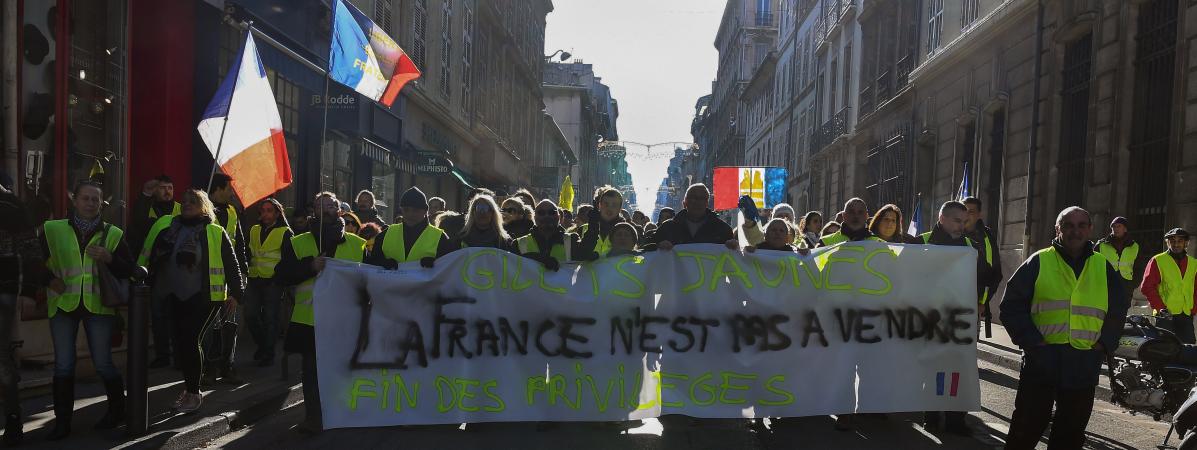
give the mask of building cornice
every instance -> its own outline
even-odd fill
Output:
[[[1008,0],[982,18],[974,25],[957,37],[926,58],[923,63],[913,69],[909,75],[910,84],[915,83],[924,78],[933,76],[952,67],[981,47],[993,42],[983,37],[990,37],[999,35],[1007,29],[1024,23],[1024,15],[1028,15],[1034,12],[1036,4],[1035,0]]]

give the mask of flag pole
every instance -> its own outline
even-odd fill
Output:
[[[236,85],[238,81],[240,69],[240,64],[244,58],[244,53],[246,49],[252,25],[252,20],[244,24],[246,29],[244,36],[242,51],[237,55],[239,59],[237,67],[239,68],[233,75],[233,82],[232,89],[229,96],[229,110],[227,110],[222,123],[222,126],[209,178],[205,190],[206,192],[210,192],[215,173],[219,164],[219,157],[222,151],[223,141],[233,100],[236,90]]]

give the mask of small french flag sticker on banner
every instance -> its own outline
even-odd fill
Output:
[[[943,396],[946,394],[952,397],[957,397],[960,378],[960,372],[954,372],[950,373],[950,385],[946,387],[948,373],[944,372],[938,372],[936,376],[936,390],[937,396]]]

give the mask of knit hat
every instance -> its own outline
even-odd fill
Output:
[[[412,207],[422,209],[428,209],[428,204],[426,195],[419,189],[414,186],[405,191],[400,200],[399,205],[400,208],[407,207]]]
[[[1128,219],[1122,216],[1118,216],[1113,219],[1110,224],[1111,227],[1116,224],[1121,224],[1124,226],[1128,226]]]

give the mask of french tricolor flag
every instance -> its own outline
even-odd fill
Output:
[[[234,61],[215,96],[208,105],[197,128],[199,134],[223,172],[232,178],[232,186],[243,205],[249,205],[262,199],[289,185],[293,180],[280,115],[264,67],[261,63],[254,39],[247,33],[238,59]]]
[[[421,75],[414,62],[385,31],[354,6],[342,0],[333,0],[334,15],[329,60],[329,76],[334,80],[364,95],[389,107],[405,84]]]

